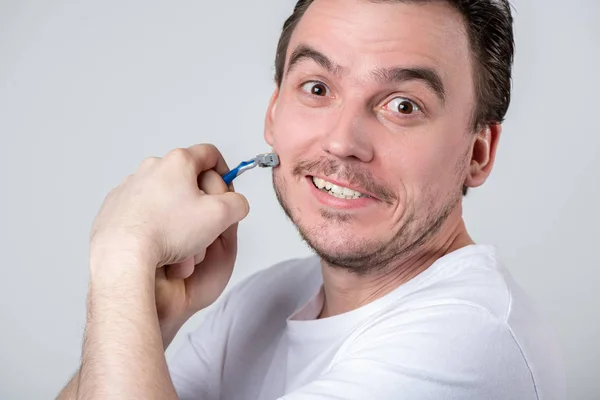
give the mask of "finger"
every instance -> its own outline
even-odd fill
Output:
[[[170,151],[164,158],[166,165],[171,167],[176,170],[176,173],[181,174],[182,171],[190,174],[196,177],[206,170],[214,169],[218,172],[227,170],[226,164],[222,156],[215,146],[206,144],[192,146],[186,149],[182,148],[178,148]]]
[[[165,274],[168,279],[186,279],[192,275],[194,271],[195,263],[194,257],[190,257],[182,262],[170,265],[165,268]]]
[[[230,279],[233,271],[233,264],[235,260],[235,253],[228,253],[223,246],[223,236],[221,236],[207,248],[207,257],[206,262],[197,265],[193,273],[185,282],[187,290],[191,293],[197,293],[201,295],[191,296],[191,302],[196,304],[197,307],[204,308],[211,303],[197,304],[205,299],[216,299],[223,291]]]
[[[237,254],[237,241],[238,223],[235,223],[225,230],[221,235],[222,245],[225,253],[230,254]]]
[[[214,145],[208,144],[200,144],[192,146],[187,149],[193,159],[196,172],[197,175],[204,171],[210,170],[214,170],[221,175],[226,174],[229,170],[228,166],[219,150]]]
[[[195,255],[194,258],[194,264],[197,265],[201,263],[205,258],[207,249],[205,249],[200,253]]]
[[[209,170],[201,173],[198,179],[198,185],[201,190],[205,193],[209,195],[223,194],[229,191],[229,189],[227,185],[224,181],[220,174],[213,170]]]
[[[201,214],[202,225],[200,224],[203,228],[199,235],[201,235],[202,242],[208,245],[213,242],[220,235],[226,231],[229,227],[245,218],[249,211],[249,205],[245,197],[238,193],[228,192],[220,195],[209,195],[200,197],[199,202],[202,204],[197,208]]]

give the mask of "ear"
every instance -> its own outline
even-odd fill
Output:
[[[470,164],[465,182],[465,185],[472,188],[480,186],[485,182],[491,173],[495,160],[497,148],[502,130],[502,124],[489,124],[474,136],[472,147]]]
[[[274,125],[274,118],[276,110],[277,102],[279,94],[279,88],[276,88],[274,92],[271,97],[266,113],[265,119],[264,136],[266,143],[273,147],[274,143],[274,137],[273,133]]]

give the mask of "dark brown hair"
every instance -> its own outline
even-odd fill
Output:
[[[477,99],[477,103],[473,113],[472,125],[475,131],[489,123],[501,123],[504,119],[509,106],[511,94],[511,73],[514,55],[513,18],[508,0],[368,0],[375,2],[427,3],[437,1],[445,1],[450,4],[463,16],[467,30],[474,59],[474,80]],[[275,64],[275,79],[278,86],[282,83],[289,42],[293,32],[299,21],[314,0],[299,0],[296,5],[291,16],[286,20],[278,43]]]

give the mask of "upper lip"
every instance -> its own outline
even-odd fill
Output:
[[[319,178],[336,185],[339,186],[348,188],[355,191],[373,198],[379,200],[376,196],[369,192],[365,189],[349,183],[347,182],[342,182],[334,179],[330,177],[325,177],[317,175],[310,175],[312,181],[312,177],[314,177]]]

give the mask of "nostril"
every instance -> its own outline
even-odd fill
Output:
[[[337,137],[327,137],[322,143],[321,148],[327,153],[338,158],[345,159],[354,159],[363,162],[370,162],[373,158],[373,153],[371,145],[367,142],[363,143],[349,135],[345,136]]]

